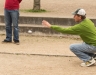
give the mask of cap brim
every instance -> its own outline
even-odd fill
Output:
[[[72,15],[76,15],[76,13],[74,12],[72,12]]]

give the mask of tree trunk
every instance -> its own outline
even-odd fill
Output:
[[[33,9],[34,10],[40,10],[40,0],[34,0]]]

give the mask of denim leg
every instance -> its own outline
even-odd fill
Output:
[[[91,55],[92,57],[92,53],[93,55],[95,51],[96,53],[96,46],[89,45],[85,43],[77,43],[79,44],[74,44],[70,45],[70,50],[78,57],[85,62],[90,60],[92,58]]]
[[[5,17],[4,15],[5,22],[6,34],[6,40],[11,41],[12,39],[12,21],[11,16],[9,11],[5,9],[4,12]]]
[[[19,29],[18,25],[19,15],[19,10],[17,8],[15,11],[14,9],[11,13],[13,26],[13,40],[15,41],[19,41]]]
[[[12,39],[12,21],[11,16],[9,11],[5,9],[4,12],[4,16],[5,14],[4,18],[5,22],[6,34],[6,40],[11,41]]]
[[[83,52],[86,54],[92,57],[96,54],[93,53]]]

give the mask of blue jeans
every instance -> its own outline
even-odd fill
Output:
[[[77,43],[79,44],[74,44],[70,45],[70,50],[78,57],[85,62],[90,60],[96,51],[96,46],[89,45],[85,43]]]
[[[13,41],[19,41],[19,31],[18,24],[19,14],[19,10],[18,9],[14,10],[9,10],[5,9],[4,12],[5,17],[3,18],[5,18],[6,30],[6,40],[8,41],[12,41],[12,29],[13,29]],[[12,24],[13,24],[13,28],[12,28]]]

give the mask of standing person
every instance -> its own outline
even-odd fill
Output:
[[[79,23],[75,25],[67,28],[63,28],[59,26],[53,25],[52,25],[48,22],[44,20],[42,21],[42,25],[46,26],[47,27],[62,33],[72,34],[77,35],[79,35],[83,41],[83,43],[78,43],[70,45],[70,50],[79,58],[84,62],[80,64],[82,65],[80,66],[89,66],[94,65],[96,61],[95,62],[96,56],[95,58],[96,54],[95,56],[96,48],[96,29],[94,24],[91,20],[86,18],[86,13],[84,9],[78,9],[73,13],[75,22],[77,22]]]
[[[5,18],[4,16],[5,20],[6,28],[6,40],[5,38],[3,42],[9,43],[12,42],[12,23],[13,25],[13,39],[14,43],[19,44],[19,30],[18,26],[19,12],[19,5],[22,0],[6,0],[5,3],[4,14]]]

